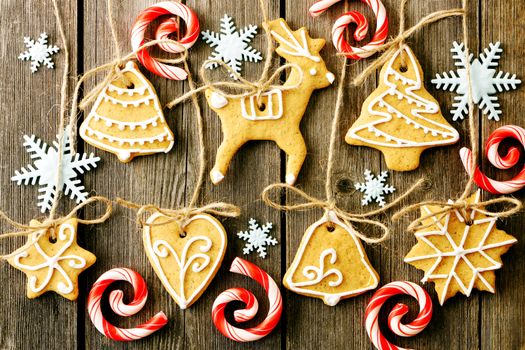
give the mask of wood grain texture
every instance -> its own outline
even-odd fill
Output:
[[[199,101],[204,116],[207,159],[206,179],[199,204],[224,200],[242,207],[242,216],[222,222],[228,233],[229,243],[223,266],[205,293],[190,309],[182,311],[163,288],[150,265],[143,250],[142,233],[136,224],[134,211],[116,206],[113,217],[102,225],[80,228],[80,244],[97,255],[97,263],[81,275],[79,301],[75,304],[50,293],[33,301],[25,297],[26,276],[5,263],[0,266],[0,304],[0,349],[99,349],[104,348],[121,349],[278,349],[373,349],[363,325],[364,310],[372,292],[340,302],[336,307],[327,307],[319,300],[298,295],[283,288],[284,316],[276,330],[259,342],[240,345],[222,336],[211,322],[211,308],[216,295],[228,288],[238,286],[254,291],[262,309],[250,326],[262,321],[268,305],[264,290],[253,281],[228,271],[234,257],[241,256],[244,243],[236,238],[236,233],[247,228],[249,218],[275,223],[273,233],[280,245],[270,248],[266,260],[251,254],[248,259],[268,272],[279,285],[296,252],[305,229],[321,217],[321,210],[282,214],[263,205],[259,193],[269,184],[284,180],[285,155],[272,142],[251,142],[237,153],[223,183],[213,186],[207,177],[222,137],[220,119],[207,106],[203,95]],[[4,129],[2,145],[10,154],[0,158],[0,167],[4,186],[0,186],[0,205],[15,219],[25,223],[40,214],[35,206],[36,186],[18,187],[9,180],[15,170],[28,163],[29,159],[22,146],[22,135],[34,133],[47,141],[53,140],[58,122],[57,108],[64,55],[54,55],[57,68],[30,74],[28,62],[17,61],[18,54],[24,50],[22,36],[36,37],[45,30],[53,43],[60,43],[50,0],[0,0],[0,78],[0,127]],[[523,292],[525,268],[520,259],[524,246],[520,235],[525,219],[521,214],[499,223],[499,227],[516,236],[520,242],[503,258],[505,267],[497,273],[497,295],[475,292],[469,299],[458,295],[439,308],[432,284],[425,286],[435,302],[434,319],[427,330],[412,339],[389,336],[396,344],[417,349],[463,349],[519,349],[525,345],[525,296]],[[175,145],[170,153],[137,158],[128,164],[121,164],[115,156],[79,142],[79,151],[94,152],[103,159],[98,168],[84,176],[85,187],[100,195],[173,208],[187,204],[194,188],[198,165],[198,140],[194,106],[188,102],[165,111],[165,116],[175,135]],[[437,99],[447,120],[460,131],[461,139],[457,145],[431,149],[423,153],[420,168],[410,173],[391,173],[389,179],[400,194],[421,176],[429,179],[430,186],[406,199],[405,204],[425,199],[455,199],[462,190],[467,178],[458,156],[459,148],[469,144],[467,122],[453,122],[449,112],[454,94],[435,89],[429,82],[434,75],[454,68],[450,48],[453,40],[462,40],[461,18],[443,20],[424,29],[407,40],[425,71],[425,86]],[[85,311],[85,299],[93,282],[104,272],[113,267],[130,267],[143,275],[149,287],[149,298],[143,310],[134,317],[124,319],[107,312],[107,316],[119,326],[133,327],[162,309],[170,317],[168,326],[144,340],[126,344],[109,341],[94,328]],[[351,211],[368,210],[360,206],[360,194],[354,191],[352,183],[361,181],[365,168],[377,172],[387,169],[380,152],[370,148],[349,146],[344,141],[344,135],[360,113],[362,103],[377,85],[377,74],[369,77],[361,87],[352,86],[349,81],[362,71],[372,60],[349,61],[344,92],[344,106],[339,124],[334,182],[338,205]],[[490,42],[502,41],[504,50],[499,69],[524,76],[524,26],[525,6],[522,0],[482,0],[469,3],[469,39],[472,51],[478,52]],[[107,21],[106,0],[60,0],[72,57],[72,76],[114,59],[115,55]],[[323,198],[328,145],[336,93],[336,86],[314,92],[301,125],[309,151],[298,180],[298,186],[313,196]],[[420,281],[423,273],[402,262],[403,257],[417,240],[404,230],[414,213],[392,224],[390,212],[377,218],[392,225],[394,234],[388,242],[365,247],[372,264],[380,275],[381,285],[396,280]],[[326,38],[328,43],[321,53],[329,69],[339,78],[343,61],[336,57],[330,34],[332,24],[344,10],[343,1],[318,18],[312,19],[306,11],[314,0],[267,0],[269,18],[285,17],[293,30],[304,25],[313,37]],[[257,0],[227,1],[206,1],[188,0],[187,4],[198,13],[202,29],[219,30],[221,17],[226,13],[232,16],[238,28],[257,23],[261,31],[252,44],[265,55],[266,40],[261,27],[262,18]],[[501,122],[488,121],[480,115],[479,143],[483,143],[488,135],[499,126],[510,124],[525,126],[521,118],[525,91],[522,86],[515,92],[498,94],[504,112]],[[156,2],[151,0],[114,0],[115,22],[123,53],[130,52],[129,33],[137,13]],[[461,0],[410,1],[407,10],[407,27],[433,11],[461,7]],[[168,81],[143,70],[156,89],[162,105],[189,90],[187,82]],[[192,73],[196,76],[201,65],[212,50],[200,41],[190,52]],[[399,0],[383,0],[389,14],[391,36],[397,32]],[[361,11],[370,20],[370,32],[376,27],[372,12],[362,2],[348,1],[348,9]],[[245,63],[243,72],[248,79],[257,80],[263,64]],[[497,178],[509,178],[509,172],[497,171],[482,158],[484,171]],[[11,251],[24,240],[4,241],[2,252]],[[372,236],[380,234],[373,227],[357,226],[362,232]],[[91,217],[100,212],[100,208],[89,207],[81,215]],[[103,73],[86,83],[86,92],[103,78]],[[131,296],[129,285],[116,284],[127,292]],[[273,62],[276,68],[282,61],[275,54]],[[217,79],[225,76],[217,71],[210,74]],[[64,211],[72,202],[64,198]],[[402,299],[414,307],[415,303],[406,297]],[[523,190],[515,195],[524,199]]]

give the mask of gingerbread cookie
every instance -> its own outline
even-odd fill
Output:
[[[361,115],[350,128],[345,138],[346,142],[351,145],[366,146],[380,150],[383,154],[388,168],[399,171],[409,171],[418,168],[421,153],[428,148],[453,144],[459,140],[459,134],[445,119],[441,113],[438,103],[426,90],[423,83],[423,73],[418,61],[410,48],[404,44],[382,68],[378,88],[367,98],[363,104]]]
[[[155,272],[168,292],[179,306],[184,310],[192,305],[201,295],[207,287],[219,269],[225,253],[227,244],[227,236],[223,226],[218,220],[207,214],[199,214],[191,217],[184,227],[180,227],[179,223],[159,213],[156,213],[149,217],[143,231],[143,240],[147,256]]]
[[[206,96],[208,104],[218,115],[221,120],[223,135],[223,140],[217,152],[215,165],[210,174],[213,183],[216,184],[222,181],[233,157],[239,149],[247,142],[251,140],[272,140],[287,154],[288,158],[286,168],[286,183],[294,184],[306,156],[306,148],[303,137],[299,129],[299,125],[311,96],[314,90],[327,87],[334,81],[335,77],[327,68],[319,53],[325,44],[325,39],[312,39],[305,28],[292,32],[284,19],[278,19],[264,24],[264,27],[280,45],[275,51],[288,62],[295,64],[300,68],[300,72],[295,69],[291,69],[284,86],[292,86],[299,84],[297,88],[286,90],[274,89],[261,94],[259,101],[255,94],[237,98],[228,98],[211,89],[206,90]]]
[[[484,291],[495,292],[495,270],[502,268],[501,256],[508,251],[511,245],[517,242],[515,238],[496,228],[497,218],[484,215],[480,211],[484,208],[475,208],[467,211],[469,216],[464,217],[459,210],[449,212],[441,218],[441,215],[431,216],[421,224],[430,226],[416,232],[417,243],[406,256],[404,261],[425,272],[422,282],[430,281],[435,283],[435,287],[441,306],[449,298],[460,292],[468,297],[474,288]],[[421,217],[428,216],[444,208],[436,206],[426,206],[421,208]],[[468,203],[478,203],[480,198],[480,191],[468,198]]]
[[[76,300],[78,296],[78,275],[95,263],[96,259],[95,255],[77,245],[76,240],[78,220],[73,218],[56,227],[56,241],[52,242],[52,238],[50,230],[38,237],[38,233],[34,233],[28,237],[28,243],[20,251],[8,259],[9,264],[25,273],[28,279],[27,286],[27,297],[33,299],[49,291],[53,291],[70,300]],[[32,220],[29,226],[36,226],[40,224],[37,220]]]
[[[352,297],[376,288],[379,282],[379,276],[370,263],[359,239],[355,234],[352,228],[343,223],[333,211],[327,211],[322,219],[310,226],[303,237],[296,255],[283,280],[283,285],[288,289],[299,294],[322,299],[326,305],[334,306],[342,299]]]
[[[79,134],[84,141],[98,148],[115,154],[121,162],[129,162],[136,156],[151,154],[170,151],[174,143],[174,136],[166,122],[157,96],[153,86],[138,69],[137,65],[130,60],[121,71],[127,82],[120,78],[109,83],[100,93],[91,111],[80,127]]]

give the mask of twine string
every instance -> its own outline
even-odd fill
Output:
[[[0,239],[4,239],[8,238],[35,235],[35,237],[32,242],[28,242],[10,254],[4,255],[0,255],[0,259],[7,259],[28,249],[36,243],[42,235],[46,234],[51,229],[53,229],[59,226],[71,218],[75,218],[78,212],[85,207],[93,203],[102,203],[106,205],[106,209],[102,215],[92,219],[83,219],[77,218],[77,221],[81,224],[91,225],[105,222],[112,215],[112,203],[108,198],[99,196],[91,197],[76,206],[65,216],[54,218],[49,217],[42,222],[29,225],[23,224],[9,218],[5,212],[0,211],[0,220],[2,220],[17,230],[16,231],[0,234]],[[51,230],[51,236],[53,239],[53,235],[55,230]]]
[[[452,211],[458,210],[464,218],[468,218],[468,211],[474,209],[484,215],[499,218],[509,217],[519,212],[522,208],[523,204],[520,200],[510,197],[501,197],[476,203],[470,203],[466,200],[472,192],[472,188],[474,184],[474,170],[477,166],[479,147],[476,133],[475,112],[472,90],[471,71],[468,29],[468,0],[462,0],[462,20],[463,42],[465,46],[465,52],[466,72],[468,91],[468,116],[470,147],[472,151],[472,168],[470,172],[469,178],[461,195],[455,202],[451,201],[425,201],[408,206],[393,215],[392,219],[397,220],[406,214],[428,206],[438,206],[440,209],[429,214],[421,216],[410,223],[407,229],[409,232],[413,232],[431,227],[440,221]],[[509,204],[510,208],[507,209],[501,208],[495,211],[490,211],[483,208],[491,205],[500,203]]]

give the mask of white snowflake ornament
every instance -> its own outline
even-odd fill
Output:
[[[266,250],[267,246],[275,245],[279,242],[274,238],[269,235],[271,228],[272,230],[273,224],[268,222],[261,227],[254,218],[249,219],[249,231],[242,231],[237,233],[237,236],[247,242],[243,250],[243,254],[247,255],[256,249],[258,254],[261,258],[265,258],[267,254]]]
[[[242,61],[258,62],[262,60],[262,56],[260,52],[248,45],[257,33],[257,25],[249,25],[238,31],[231,17],[226,14],[221,18],[221,29],[219,33],[208,30],[202,32],[203,40],[215,51],[207,59],[217,60],[221,60],[233,69],[236,73],[241,74],[241,69]],[[207,69],[213,69],[219,67],[215,61],[207,65]],[[236,78],[233,74],[231,78]]]
[[[382,208],[385,204],[384,195],[392,193],[396,190],[394,187],[385,183],[388,176],[388,171],[383,171],[380,175],[376,177],[370,170],[366,169],[364,173],[365,177],[365,183],[355,183],[355,188],[360,192],[364,193],[363,198],[361,202],[362,206],[367,205],[374,201]]]
[[[79,203],[86,200],[88,193],[85,191],[80,179],[76,179],[77,176],[96,167],[96,163],[101,159],[91,153],[90,155],[77,153],[73,156],[72,147],[69,138],[69,130],[67,129],[63,132],[62,143],[62,170],[61,182],[56,189],[57,174],[59,162],[59,142],[62,142],[57,134],[57,141],[53,142],[54,147],[50,147],[40,139],[33,135],[31,136],[24,135],[24,145],[34,163],[15,171],[15,175],[10,179],[20,185],[34,185],[38,183],[39,187],[38,205],[42,213],[51,209],[53,200],[61,190],[72,199]]]
[[[500,47],[499,42],[489,44],[489,49],[485,48],[484,53],[480,54],[479,58],[472,60],[474,55],[470,54],[467,62],[465,45],[463,43],[459,44],[455,41],[451,50],[453,57],[456,61],[457,71],[444,72],[442,76],[438,74],[432,82],[439,89],[447,90],[458,93],[453,104],[453,120],[462,119],[468,114],[468,84],[466,67],[468,62],[471,62],[470,75],[472,95],[473,102],[479,106],[488,117],[489,120],[494,120],[499,121],[501,112],[497,96],[493,96],[498,92],[508,91],[511,89],[516,89],[521,80],[517,79],[515,74],[505,73],[501,71],[496,73],[496,67],[503,51]]]
[[[19,55],[18,59],[26,61],[31,61],[31,72],[34,73],[37,71],[41,64],[43,64],[49,69],[54,69],[54,63],[51,58],[51,55],[58,53],[59,49],[57,46],[48,45],[48,36],[45,32],[41,33],[39,38],[36,42],[29,37],[24,37],[24,42],[26,46],[27,50]]]

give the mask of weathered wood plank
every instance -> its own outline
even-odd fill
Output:
[[[162,309],[169,317],[170,321],[165,328],[144,340],[132,344],[133,348],[146,349],[162,347],[173,348],[182,348],[184,343],[184,315],[165,291],[150,265],[145,254],[142,241],[142,233],[135,223],[135,212],[116,206],[111,219],[105,224],[90,228],[89,248],[98,256],[98,263],[89,271],[88,280],[84,294],[86,296],[93,282],[104,272],[114,267],[129,267],[140,273],[146,281],[149,288],[148,301],[142,311],[137,316],[126,319],[111,317],[119,325],[129,327],[135,326]],[[175,207],[184,203],[186,190],[186,136],[184,114],[179,110],[165,112],[166,119],[175,136],[175,144],[170,153],[135,158],[131,163],[123,164],[114,155],[86,145],[86,150],[92,151],[101,156],[102,164],[97,171],[86,176],[85,182],[88,187],[96,190],[98,194],[112,198],[119,197],[138,203],[153,203],[165,208]],[[114,59],[115,55],[113,44],[109,31],[105,0],[84,1],[84,65],[85,71]],[[132,49],[129,44],[131,27],[139,12],[151,5],[150,1],[127,0],[114,2],[114,20],[124,54]],[[142,71],[155,87],[162,105],[183,91],[182,82],[168,81],[142,69]],[[107,348],[128,348],[128,344],[115,343],[101,335],[90,322],[89,317],[85,315],[85,337],[86,347],[94,349]],[[91,88],[104,77],[100,77],[86,85],[86,90]],[[94,215],[93,210],[87,209],[85,215]]]
[[[22,145],[24,134],[35,134],[49,144],[55,139],[59,122],[58,107],[60,100],[60,88],[64,66],[63,48],[54,16],[52,2],[9,0],[1,2],[0,9],[0,55],[3,63],[0,67],[0,76],[4,80],[0,89],[0,108],[2,131],[2,148],[5,154],[1,157],[2,181],[0,196],[1,207],[10,217],[25,224],[33,218],[43,216],[37,207],[38,186],[18,186],[9,180],[15,170],[32,162]],[[77,303],[69,301],[53,293],[47,293],[39,298],[30,301],[26,296],[26,276],[20,271],[16,270],[5,262],[0,265],[0,280],[3,287],[0,294],[1,312],[0,347],[4,349],[19,349],[52,348],[56,339],[60,339],[64,348],[75,348],[77,344]],[[26,50],[23,41],[25,35],[37,40],[40,34],[45,31],[49,34],[49,43],[58,45],[63,50],[52,58],[56,67],[53,71],[42,67],[37,73],[31,74],[29,62],[21,62],[17,58],[20,53]],[[71,59],[70,72],[74,75],[76,71],[76,1],[60,0],[59,4],[64,21]],[[25,242],[25,237],[3,242],[2,254],[10,252]],[[12,231],[12,227],[2,224],[2,232]],[[66,206],[72,203],[65,199]],[[80,241],[84,241],[84,237],[80,237]]]
[[[212,185],[208,174],[214,163],[217,150],[222,139],[221,123],[215,112],[208,108],[205,98],[201,96],[200,101],[205,121],[205,142],[207,149],[207,166],[206,181],[201,197],[201,204],[217,201],[224,201],[238,205],[242,211],[240,218],[225,220],[224,224],[228,234],[228,249],[221,269],[200,301],[185,313],[186,347],[194,349],[228,349],[237,348],[239,344],[226,338],[216,330],[210,317],[212,305],[217,295],[229,287],[244,287],[254,293],[259,301],[261,307],[256,321],[249,323],[254,326],[266,316],[268,302],[264,291],[258,284],[246,277],[230,273],[229,268],[233,259],[238,255],[256,264],[270,274],[280,286],[281,274],[281,251],[286,247],[282,244],[284,229],[280,223],[280,214],[264,205],[260,199],[260,193],[268,184],[279,181],[281,177],[281,153],[274,143],[264,142],[253,142],[242,147],[234,158],[223,182],[217,185]],[[251,24],[257,25],[259,29],[252,46],[260,51],[265,59],[266,40],[262,26],[262,16],[257,0],[248,0],[241,2],[224,2],[191,0],[186,3],[198,12],[202,30],[210,29],[217,32],[220,28],[220,18],[225,14],[231,15],[238,29]],[[236,233],[247,228],[248,220],[253,217],[263,224],[268,220],[274,224],[273,233],[280,243],[278,246],[269,248],[267,258],[263,259],[254,254],[243,256],[242,249],[244,242],[237,238]],[[198,166],[197,150],[196,119],[190,102],[184,106],[184,114],[188,116],[186,128],[188,132],[188,190],[192,189]],[[195,76],[212,51],[202,40],[190,51],[192,70]],[[247,349],[277,349],[280,345],[282,323],[273,333],[259,342],[243,344]],[[249,79],[257,80],[264,64],[243,63],[243,75]],[[270,18],[277,18],[279,14],[279,1],[268,1],[267,11]],[[230,80],[224,73],[212,72],[215,80]]]
[[[525,323],[525,297],[521,286],[525,277],[525,269],[523,264],[519,263],[525,246],[522,233],[525,217],[521,212],[520,214],[499,222],[497,227],[513,235],[518,239],[518,243],[503,257],[503,268],[497,272],[496,289],[496,295],[484,295],[480,300],[481,311],[480,326],[481,333],[480,345],[482,349],[504,348],[509,349],[522,349],[525,345],[525,335],[522,328]],[[498,70],[515,73],[523,80],[524,76],[523,68],[525,61],[523,53],[525,46],[524,41],[520,39],[525,34],[522,22],[525,15],[525,7],[523,2],[517,0],[510,3],[503,3],[498,1],[484,0],[481,4],[481,13],[480,50],[495,42],[500,41],[503,49]],[[485,157],[485,148],[484,144],[488,136],[497,128],[504,125],[516,125],[524,128],[523,113],[525,90],[522,85],[515,91],[498,94],[503,113],[499,121],[489,121],[486,116],[481,116],[480,143],[480,149],[482,168],[488,176],[501,180],[506,180],[517,174],[522,163],[514,169],[507,171],[498,170],[489,163]],[[515,194],[518,199],[524,200],[524,191],[520,191]],[[518,142],[512,143],[519,146]],[[487,195],[486,198],[494,198]]]

